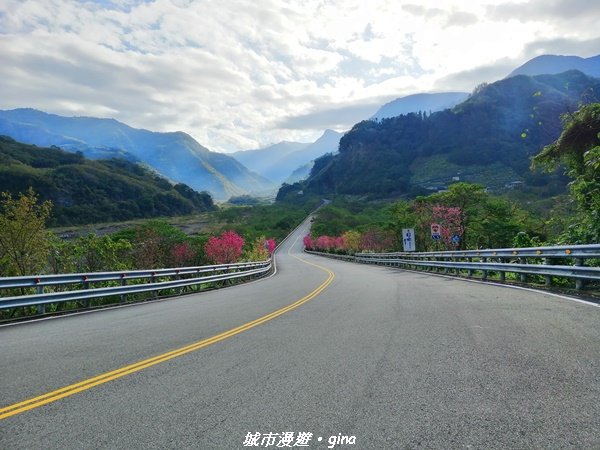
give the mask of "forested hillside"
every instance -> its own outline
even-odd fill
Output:
[[[374,120],[364,121],[354,126],[341,140],[338,155],[327,155],[317,161],[307,181],[293,186],[283,186],[278,198],[300,191],[327,194],[369,195],[373,197],[392,197],[400,195],[416,195],[445,188],[454,181],[478,182],[493,190],[519,185],[550,190],[566,185],[566,178],[557,183],[557,176],[538,174],[530,171],[530,158],[559,136],[562,128],[560,114],[574,112],[583,103],[598,101],[600,94],[600,79],[589,77],[578,71],[570,71],[559,75],[517,76],[478,87],[467,100],[454,108],[431,114],[413,113],[379,121]]]
[[[271,182],[251,172],[236,160],[225,154],[211,151],[200,144],[188,134],[181,132],[167,132],[163,133],[133,128],[116,120],[87,117],[67,117],[51,114],[28,108],[0,111],[0,134],[9,136],[18,141],[43,147],[56,146],[69,151],[81,151],[84,155],[95,158],[103,158],[117,156],[134,161],[140,161],[165,177],[180,183],[184,183],[196,190],[210,192],[215,199],[226,200],[231,196],[252,193],[272,192],[275,187]]]
[[[53,226],[127,220],[137,218],[178,215],[214,209],[213,201],[209,194],[196,192],[184,184],[172,184],[162,177],[136,164],[121,159],[99,160],[88,160],[80,153],[69,153],[56,148],[42,148],[17,142],[7,136],[0,136],[0,192],[8,192],[14,195],[25,192],[31,187],[39,195],[41,200],[51,200],[54,206],[49,225]]]

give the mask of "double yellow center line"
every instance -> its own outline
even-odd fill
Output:
[[[209,338],[197,342],[127,366],[97,376],[62,388],[0,409],[0,420],[4,419],[61,399],[128,375],[211,345],[236,335],[273,319],[304,304],[319,295],[334,280],[334,273],[328,269],[296,257],[306,263],[322,269],[328,273],[328,277],[321,285],[304,297],[291,304],[252,321]]]

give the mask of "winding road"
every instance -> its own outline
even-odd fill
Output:
[[[451,449],[600,448],[600,307],[545,294],[375,266],[360,265],[303,254],[301,242],[310,224],[307,220],[277,251],[277,275],[249,284],[150,303],[0,327],[0,449],[184,449],[305,448],[314,449]]]

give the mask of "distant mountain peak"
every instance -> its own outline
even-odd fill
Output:
[[[302,143],[285,141],[260,149],[236,152],[231,155],[250,169],[276,183],[279,184],[287,180],[293,173],[297,169],[308,164],[313,160],[326,153],[333,153],[337,151],[342,134],[333,130],[327,129],[314,143]]]
[[[405,114],[379,121],[363,121],[355,125],[340,141],[339,153],[316,160],[308,178],[299,185],[280,189],[277,199],[283,199],[301,190],[326,197],[337,194],[391,199],[400,197],[423,195],[428,192],[442,190],[457,180],[483,184],[493,190],[503,190],[518,183],[537,189],[542,185],[552,189],[563,189],[565,181],[557,175],[532,175],[530,171],[530,157],[559,136],[562,128],[561,113],[575,110],[581,102],[597,102],[600,98],[600,79],[572,70],[553,75],[520,76],[504,79],[479,87],[468,99],[456,106],[430,115]]]
[[[140,161],[170,180],[184,183],[199,191],[209,191],[216,199],[225,200],[233,195],[264,192],[274,189],[274,185],[267,180],[251,172],[232,157],[227,155],[211,151],[200,144],[189,134],[179,131],[163,133],[133,128],[114,119],[86,117],[68,117],[51,114],[30,108],[20,108],[8,111],[0,111],[0,134],[8,135],[23,143],[49,147],[55,145],[71,152],[80,151],[89,155],[94,151],[96,156],[114,156],[115,152],[98,151],[98,149],[117,149]]]
[[[526,75],[531,76],[548,74],[549,75],[557,74],[565,72],[569,70],[577,70],[589,76],[600,78],[600,55],[587,58],[571,55],[541,55],[531,59],[511,72],[506,78],[512,77],[518,75]]]
[[[413,94],[399,98],[385,104],[373,115],[371,119],[380,120],[410,113],[415,113],[420,111],[427,112],[434,112],[439,111],[453,107],[466,99],[470,93],[462,92],[442,92],[440,93],[423,93]]]

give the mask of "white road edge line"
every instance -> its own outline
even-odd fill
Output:
[[[600,307],[600,303],[596,303],[561,294],[546,291],[528,287],[518,286],[507,284],[497,283],[489,281],[480,280],[458,277],[448,275],[432,273],[426,273],[409,269],[394,268],[395,270],[408,272],[430,276],[435,276],[455,280],[488,285],[506,288],[517,289],[535,293],[543,294],[554,297],[596,307]]]
[[[425,272],[416,270],[406,269],[388,266],[382,266],[371,264],[365,264],[377,267],[383,267],[397,271],[408,272],[429,276],[433,276],[462,281],[482,284],[507,288],[517,289],[550,296],[583,304],[595,307],[600,307],[600,303],[597,303],[565,295],[527,287],[499,283],[488,281],[458,277],[450,275],[446,275],[442,274]],[[328,259],[332,259],[325,256],[317,255],[312,255],[314,256]],[[346,261],[333,259],[336,261],[345,262],[353,262],[351,261]]]

